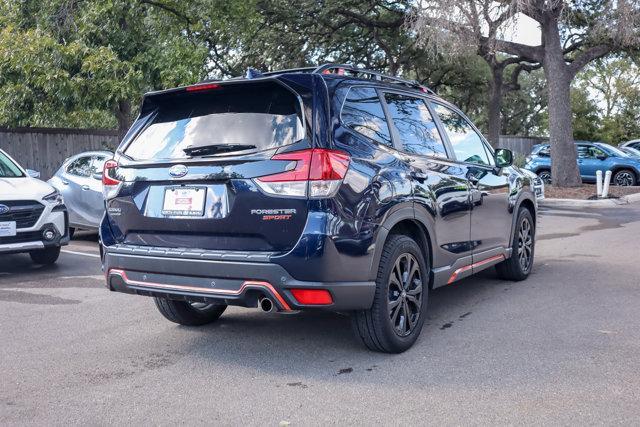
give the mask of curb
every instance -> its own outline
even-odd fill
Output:
[[[538,206],[549,207],[616,207],[633,203],[640,201],[640,193],[636,193],[616,199],[589,200],[567,199],[550,199],[546,198],[538,201]]]

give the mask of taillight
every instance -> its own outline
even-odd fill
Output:
[[[257,178],[255,181],[264,192],[275,195],[295,197],[325,198],[335,196],[347,172],[350,161],[349,155],[341,151],[325,149],[308,149],[275,155],[272,160],[295,162],[289,170],[276,174]]]
[[[113,160],[109,160],[104,163],[102,178],[103,190],[103,195],[105,199],[109,199],[115,197],[119,190],[122,183],[117,177],[117,171],[118,165],[117,161]]]

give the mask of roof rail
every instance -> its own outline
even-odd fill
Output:
[[[404,85],[412,88],[421,90],[432,95],[436,94],[430,89],[413,80],[408,80],[388,75],[378,72],[353,66],[347,64],[327,63],[316,68],[312,73],[317,74],[331,74],[333,70],[337,70],[339,75],[340,74],[344,75],[345,72],[350,72],[357,78],[365,78],[373,80],[390,82]]]
[[[247,73],[243,76],[231,78],[230,80],[234,80],[247,79],[293,73],[329,74],[350,75],[356,78],[360,78],[404,85],[411,88],[420,90],[431,95],[436,95],[434,91],[414,80],[408,80],[388,75],[372,70],[357,67],[347,64],[331,63],[327,63],[316,67],[302,67],[266,72],[260,72],[252,68],[247,69]],[[200,83],[220,81],[215,79],[206,79]]]
[[[263,72],[262,75],[265,76],[270,76],[288,73],[311,73],[318,67],[300,67],[298,68],[294,68],[274,71],[268,72]]]

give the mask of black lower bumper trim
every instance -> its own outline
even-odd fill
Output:
[[[199,259],[157,257],[115,253],[105,247],[104,263],[109,288],[114,291],[195,301],[210,302],[217,302],[248,307],[255,307],[259,298],[263,296],[270,297],[281,311],[319,308],[340,311],[366,309],[371,307],[375,291],[375,282],[306,282],[293,279],[281,266],[271,263],[261,263],[203,260]],[[289,289],[326,289],[332,294],[333,304],[320,306],[300,305],[291,293]]]

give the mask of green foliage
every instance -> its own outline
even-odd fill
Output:
[[[503,121],[503,134],[510,135],[535,136],[545,136],[548,124],[546,114],[547,100],[544,95],[546,91],[546,85],[543,72],[542,70],[536,70],[530,73],[522,73],[519,80],[520,89],[515,91],[510,91],[505,95],[502,109]]]
[[[599,140],[615,145],[622,142],[640,137],[640,69],[634,62],[634,56],[619,56],[613,58],[598,60],[578,76],[572,95],[572,104],[574,115],[575,135],[577,139]]]
[[[594,141],[598,140],[598,129],[599,121],[597,105],[590,97],[586,89],[578,88],[574,88],[571,92],[571,103],[573,114],[573,121],[574,139],[579,140],[583,140]]]
[[[91,0],[0,0],[0,126],[118,127],[122,133],[135,114],[141,95],[147,91],[194,83],[203,79],[242,75],[248,66],[268,70],[313,65],[324,62],[344,62],[388,72],[420,81],[463,109],[482,129],[486,130],[490,68],[478,55],[452,56],[419,47],[406,19],[416,3],[411,0],[390,1],[382,0]],[[639,69],[626,58],[601,61],[583,73],[572,93],[575,138],[598,139],[613,143],[640,136],[640,89],[637,81],[629,77]],[[503,133],[536,136],[547,135],[547,120],[544,76],[540,70],[520,75],[519,90],[506,92],[503,104]],[[570,17],[577,22],[592,12],[588,8]],[[601,100],[605,98],[612,100],[611,109]]]

